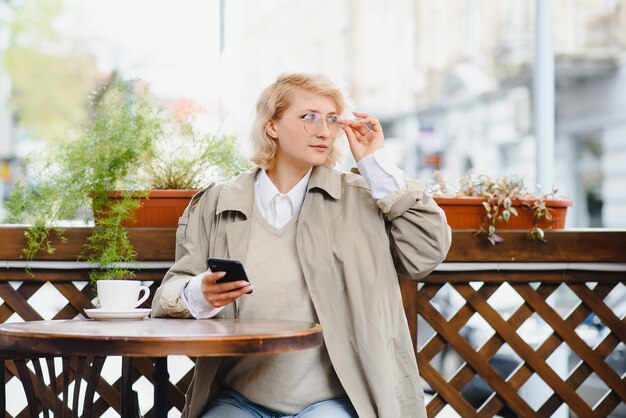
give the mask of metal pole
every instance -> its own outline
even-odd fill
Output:
[[[536,147],[536,183],[540,185],[543,192],[550,192],[554,184],[554,171],[555,153],[554,149],[555,135],[554,123],[555,119],[555,101],[554,96],[555,88],[553,33],[553,0],[536,0],[535,58],[533,83],[534,87],[534,112]]]
[[[220,27],[219,42],[220,42],[219,46],[220,50],[220,56],[223,55],[225,47],[225,0],[220,0],[219,5]]]

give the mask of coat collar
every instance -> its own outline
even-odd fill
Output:
[[[253,194],[255,178],[261,169],[258,167],[253,167],[230,181],[224,184],[217,203],[216,212],[218,214],[225,211],[238,211],[244,214],[246,219],[250,219],[252,208],[254,195]]]
[[[255,179],[261,168],[255,166],[229,182],[225,183],[219,197],[216,210],[218,214],[225,211],[238,211],[244,214],[246,219],[250,219],[254,197],[253,191]],[[312,174],[307,187],[307,192],[318,190],[322,190],[334,199],[339,199],[341,195],[341,181],[340,174],[337,170],[323,166],[318,166],[313,168]]]
[[[307,191],[311,191],[317,189],[321,189],[334,199],[336,200],[341,197],[341,176],[340,172],[332,168],[329,168],[325,166],[318,166],[313,168]]]

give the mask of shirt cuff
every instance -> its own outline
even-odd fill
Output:
[[[374,199],[380,199],[405,187],[404,176],[404,172],[392,162],[386,159],[382,149],[378,149],[364,158],[357,162],[357,166],[361,174],[370,187]]]
[[[205,319],[214,317],[224,308],[222,307],[216,308],[203,297],[201,287],[202,279],[205,273],[201,273],[192,279],[183,290],[181,297],[182,301],[187,307],[192,316],[197,319]]]

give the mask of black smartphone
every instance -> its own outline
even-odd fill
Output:
[[[249,280],[242,264],[240,261],[228,259],[208,258],[207,262],[209,269],[213,272],[217,272],[221,271],[227,274],[223,277],[215,282],[219,284],[228,282],[241,281],[241,280],[249,282]]]

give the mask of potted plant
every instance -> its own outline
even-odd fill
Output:
[[[494,179],[484,174],[470,174],[461,178],[458,189],[451,186],[444,180],[441,172],[435,172],[434,182],[429,188],[430,193],[446,214],[449,225],[455,229],[477,229],[477,234],[484,235],[492,245],[502,241],[501,237],[496,233],[497,229],[529,229],[529,239],[545,241],[545,229],[556,229],[564,227],[567,208],[572,205],[572,200],[556,197],[557,189],[545,194],[539,194],[529,191],[524,184],[523,179],[514,175]]]
[[[234,137],[205,133],[199,133],[196,124],[197,109],[191,108],[181,112],[176,112],[177,116],[164,125],[165,135],[161,136],[155,145],[156,150],[147,163],[138,166],[137,174],[141,184],[147,189],[146,196],[139,196],[142,205],[133,213],[132,218],[122,222],[123,226],[136,227],[150,226],[155,227],[172,227],[178,225],[178,219],[197,190],[214,180],[233,177],[250,167],[250,162],[241,156],[237,149],[236,141]],[[109,196],[109,200],[117,200],[124,194],[120,190]]]
[[[19,183],[13,191],[7,204],[8,214],[6,222],[31,224],[26,236],[25,259],[32,261],[39,251],[54,252],[49,233],[54,233],[63,240],[63,227],[70,220],[81,220],[93,226],[81,258],[99,266],[89,274],[92,281],[104,278],[122,279],[132,277],[132,271],[124,267],[126,263],[135,261],[136,254],[126,233],[144,199],[150,197],[149,187],[187,187],[198,188],[215,178],[233,175],[246,168],[245,160],[237,153],[233,138],[197,134],[191,121],[181,123],[173,118],[167,118],[164,111],[155,107],[147,89],[136,91],[131,83],[115,81],[92,96],[93,119],[86,128],[82,129],[77,138],[51,151],[45,163],[29,181]],[[178,181],[163,181],[173,177]]]

